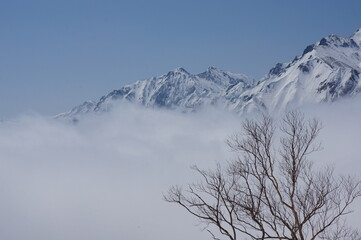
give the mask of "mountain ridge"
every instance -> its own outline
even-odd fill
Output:
[[[289,108],[298,107],[309,103],[332,102],[344,97],[357,95],[361,90],[360,74],[361,70],[361,28],[347,38],[336,35],[330,35],[313,44],[306,47],[301,55],[295,57],[290,63],[278,63],[263,77],[258,81],[246,75],[224,71],[215,67],[209,67],[203,73],[192,74],[180,67],[162,75],[128,84],[101,97],[99,101],[87,101],[68,112],[60,114],[56,118],[75,118],[90,112],[107,112],[115,105],[123,101],[129,102],[148,107],[175,109],[185,112],[192,112],[209,105],[216,106],[241,114],[257,111],[262,112],[282,111]]]

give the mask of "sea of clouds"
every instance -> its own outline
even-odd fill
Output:
[[[158,240],[211,239],[207,231],[202,231],[198,221],[176,205],[165,202],[162,197],[173,184],[185,185],[200,178],[189,167],[196,164],[201,168],[213,168],[217,162],[225,162],[231,160],[234,156],[225,143],[226,139],[241,128],[242,117],[211,108],[198,113],[186,114],[169,111],[146,109],[128,105],[124,105],[107,114],[87,116],[75,124],[37,115],[23,116],[13,120],[0,123],[0,239],[15,240],[99,240]],[[323,123],[323,129],[319,138],[322,142],[324,150],[312,156],[322,164],[332,164],[336,169],[336,173],[346,173],[361,177],[361,112],[360,108],[361,97],[329,105],[304,108],[305,115],[319,118]],[[348,218],[354,223],[361,217],[361,208],[355,204],[356,213]]]

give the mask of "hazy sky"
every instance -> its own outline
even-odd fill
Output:
[[[198,73],[210,66],[216,66],[222,69],[246,74],[259,78],[278,62],[291,61],[295,55],[299,55],[307,45],[313,43],[330,34],[348,36],[361,26],[361,1],[357,0],[344,1],[336,0],[321,1],[309,0],[296,1],[282,0],[224,0],[176,0],[148,0],[96,1],[86,0],[32,1],[0,0],[0,118],[7,118],[31,111],[47,114],[54,114],[65,111],[87,99],[96,100],[111,90],[119,88],[124,84],[162,74],[181,65],[192,73]]]

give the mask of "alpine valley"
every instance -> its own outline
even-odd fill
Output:
[[[68,112],[57,115],[57,118],[75,119],[87,113],[98,113],[108,111],[116,105],[122,102],[128,102],[152,108],[159,108],[174,109],[184,112],[193,112],[210,105],[217,106],[241,114],[256,112],[267,112],[282,111],[286,109],[298,107],[307,104],[314,104],[322,102],[333,102],[345,97],[352,97],[361,91],[360,75],[361,71],[361,28],[348,38],[333,35],[323,38],[317,43],[307,46],[302,54],[296,57],[292,62],[276,64],[263,79],[256,80],[248,76],[224,71],[214,67],[210,67],[205,71],[196,75],[189,73],[184,68],[178,68],[161,76],[139,81],[115,90],[104,96],[98,101],[87,101]]]

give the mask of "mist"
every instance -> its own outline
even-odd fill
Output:
[[[26,115],[12,121],[0,122],[0,239],[15,240],[59,240],[98,239],[107,240],[124,239],[128,240],[191,239],[210,239],[210,235],[202,229],[198,221],[176,205],[167,203],[162,199],[169,187],[175,184],[185,185],[200,178],[189,167],[196,164],[201,168],[213,168],[217,162],[226,162],[234,157],[225,144],[225,140],[240,128],[242,120],[239,116],[216,109],[206,109],[198,113],[187,114],[122,105],[110,113],[99,115],[90,115],[75,124],[37,115]],[[314,154],[313,158],[318,161],[317,166],[328,164],[335,166],[337,174],[349,173],[360,177],[361,163],[360,143],[361,125],[361,113],[359,109],[361,97],[329,105],[321,105],[303,109],[307,116],[319,118],[324,124],[319,139],[322,143],[324,150]],[[361,208],[355,205],[356,212],[349,218],[356,221],[361,215]]]

